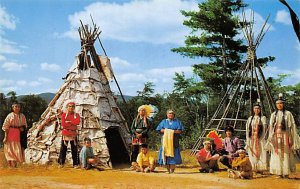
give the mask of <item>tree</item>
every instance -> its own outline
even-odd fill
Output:
[[[153,88],[155,85],[151,82],[146,82],[144,85],[144,87],[142,91],[137,91],[137,93],[139,97],[147,98],[152,97],[150,96],[154,94],[154,90]]]
[[[2,126],[4,121],[4,120],[9,112],[9,111],[6,100],[5,95],[2,93],[0,93],[0,126]],[[0,149],[3,146],[4,132],[1,128],[0,131]]]
[[[26,95],[20,99],[20,101],[23,106],[22,112],[23,112],[26,117],[27,121],[28,127],[31,128],[33,123],[39,120],[40,117],[47,107],[47,102],[40,97],[36,95]]]
[[[17,100],[17,96],[15,95],[17,95],[15,91],[11,91],[7,93],[7,95],[10,99],[10,101],[9,105],[11,105],[16,102],[19,102]]]
[[[208,0],[198,5],[199,9],[198,11],[181,11],[184,16],[189,18],[189,20],[185,20],[183,24],[192,29],[191,35],[187,36],[185,42],[185,47],[173,48],[172,51],[191,58],[205,57],[208,58],[208,63],[204,62],[194,65],[194,72],[199,75],[205,87],[216,94],[224,94],[236,71],[241,65],[242,54],[247,51],[247,47],[242,44],[242,40],[236,38],[239,32],[240,26],[238,17],[233,15],[233,13],[240,10],[240,8],[247,6],[240,0]]]

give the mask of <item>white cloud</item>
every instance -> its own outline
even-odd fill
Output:
[[[285,10],[279,10],[276,14],[276,16],[275,21],[281,23],[285,25],[291,25],[292,23],[291,24],[290,14]]]
[[[52,82],[52,80],[48,78],[43,77],[39,77],[38,80],[39,82],[44,83],[48,83]]]
[[[118,80],[121,80],[123,82],[127,81],[132,82],[137,82],[135,81],[143,82],[147,81],[147,78],[144,73],[124,73],[119,75],[118,76]]]
[[[60,70],[61,68],[59,65],[55,64],[49,64],[45,62],[46,63],[41,63],[40,66],[41,70],[45,70],[54,72]]]
[[[2,64],[1,68],[2,68],[7,71],[22,71],[24,67],[25,68],[28,66],[25,64],[18,64],[14,62],[4,62],[6,63]]]
[[[289,75],[283,82],[284,85],[293,85],[299,83],[300,79],[300,68],[299,68],[292,70],[285,69],[279,68],[275,66],[269,66],[265,68],[263,68],[263,72],[264,72],[266,77],[278,77],[278,75],[287,74]]]
[[[16,24],[18,21],[18,19],[12,15],[7,12],[5,7],[4,7],[0,5],[0,42],[1,46],[0,51],[0,59],[1,61],[6,60],[6,57],[2,54],[20,54],[21,52],[20,48],[17,43],[14,42],[5,38],[4,36],[5,34],[5,30],[15,30],[16,28]]]
[[[0,61],[5,61],[6,59],[6,57],[0,54]]]
[[[155,86],[154,88],[156,93],[162,93],[166,91],[171,91],[173,86],[174,81],[173,79],[175,76],[175,72],[179,73],[184,72],[186,77],[191,77],[192,75],[192,67],[188,66],[183,66],[181,67],[156,68],[148,70],[142,70],[138,68],[135,69],[135,72],[126,73],[122,73],[116,74],[116,77],[123,93],[127,95],[136,95],[136,91],[141,90],[143,89],[144,85],[144,83],[148,82],[152,82]],[[117,91],[117,89],[113,84],[112,87],[113,91]]]
[[[7,14],[5,7],[2,7],[0,4],[0,30],[2,30],[4,28],[8,29],[13,30],[16,28],[16,24],[17,20],[14,16],[9,14],[8,12]]]
[[[141,0],[139,1],[133,1],[121,4],[97,2],[85,7],[83,11],[77,12],[69,16],[70,28],[64,35],[75,39],[79,39],[77,30],[80,25],[79,19],[85,24],[91,24],[90,14],[92,15],[95,22],[100,28],[103,31],[101,37],[128,42],[144,42],[158,44],[171,43],[182,44],[184,40],[184,36],[188,34],[189,32],[188,28],[182,25],[184,19],[186,19],[180,12],[180,10],[198,10],[198,5],[196,1],[171,0]]]
[[[124,67],[126,68],[134,66],[126,60],[124,60],[118,57],[111,57],[110,60],[111,64],[114,70],[116,67],[116,69],[120,68],[124,68]]]
[[[0,35],[1,48],[0,49],[0,55],[3,54],[21,54],[21,52],[20,48],[17,43],[10,41],[6,39],[5,39]]]
[[[29,86],[34,87],[41,85],[41,83],[37,81],[32,81],[28,83]]]
[[[12,80],[7,80],[3,79],[5,80],[0,80],[0,86],[1,88],[7,86],[13,85],[14,83],[14,81]]]

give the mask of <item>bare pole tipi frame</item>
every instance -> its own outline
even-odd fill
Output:
[[[242,29],[244,36],[248,43],[248,48],[247,59],[243,65],[240,68],[219,104],[214,114],[200,135],[193,147],[191,154],[192,156],[198,151],[202,144],[203,139],[205,139],[208,133],[214,130],[220,133],[224,132],[224,128],[228,125],[235,127],[235,134],[242,139],[245,138],[247,118],[251,115],[252,107],[255,102],[259,101],[262,108],[262,114],[270,115],[275,110],[274,102],[260,64],[257,60],[256,51],[263,38],[271,25],[267,26],[268,17],[262,27],[255,40],[254,29],[254,14],[252,11],[250,15],[251,22],[247,21],[245,11],[242,14]]]

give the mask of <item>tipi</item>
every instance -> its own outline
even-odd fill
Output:
[[[53,162],[57,162],[59,154],[61,141],[61,137],[60,112],[64,110],[65,106],[70,100],[75,102],[76,105],[75,112],[80,114],[81,122],[78,128],[77,144],[81,145],[84,138],[87,137],[91,138],[93,142],[92,145],[94,153],[101,164],[105,167],[111,167],[120,164],[129,162],[129,153],[130,137],[127,124],[121,112],[116,103],[116,99],[113,94],[110,88],[109,81],[114,78],[109,59],[105,56],[99,56],[95,51],[94,43],[98,38],[102,48],[102,44],[99,38],[100,30],[94,23],[94,28],[89,28],[86,24],[84,27],[81,21],[81,26],[78,31],[80,36],[81,44],[81,52],[76,57],[75,62],[68,72],[65,78],[65,82],[50,103],[38,122],[34,123],[32,128],[28,131],[28,146],[25,152],[26,163],[37,163],[44,164]],[[67,161],[72,161],[69,151],[67,157]]]
[[[253,104],[258,100],[262,107],[262,114],[270,115],[275,110],[275,105],[261,67],[261,65],[256,56],[256,50],[269,28],[266,28],[268,19],[268,17],[255,40],[254,31],[254,15],[252,11],[250,23],[247,21],[245,13],[243,13],[243,21],[244,25],[242,25],[244,35],[248,43],[248,53],[246,62],[241,67],[226,92],[213,115],[205,128],[201,133],[195,144],[191,153],[193,155],[198,151],[203,141],[211,131],[216,131],[220,134],[223,134],[226,126],[231,124],[235,129],[235,134],[241,139],[245,139],[246,131],[246,125],[247,119],[251,114]]]

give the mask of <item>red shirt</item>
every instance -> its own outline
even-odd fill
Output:
[[[207,149],[202,148],[197,154],[197,157],[198,161],[203,162],[207,161],[206,160],[206,158],[212,157],[211,152],[206,150]]]
[[[65,136],[76,136],[77,134],[77,126],[80,122],[80,116],[77,112],[74,116],[74,112],[70,113],[71,112],[67,113],[63,113],[62,116],[62,135]]]

